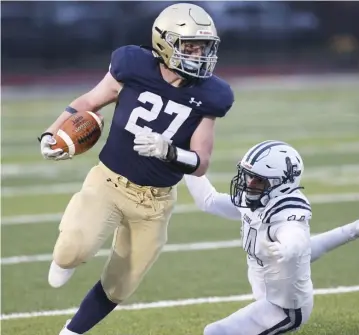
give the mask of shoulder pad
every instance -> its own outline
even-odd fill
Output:
[[[210,109],[206,105],[206,114],[211,116],[218,117],[224,117],[233,105],[234,101],[234,95],[232,90],[229,84],[225,81],[216,76],[212,76],[212,77],[208,79],[203,88],[206,90],[206,94],[212,97],[211,98],[212,105]]]
[[[288,194],[271,200],[267,205],[262,214],[262,222],[265,224],[271,224],[280,222],[293,221],[307,221],[311,219],[312,215],[311,208],[310,204],[308,200],[304,195],[300,194]]]
[[[111,61],[110,65],[109,70],[113,77],[118,81],[122,82],[126,82],[127,79],[131,79],[139,65],[144,63],[142,58],[146,58],[150,55],[152,57],[147,51],[138,46],[132,45],[128,45],[119,48],[114,51],[111,56]]]

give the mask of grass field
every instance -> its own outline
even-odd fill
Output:
[[[78,270],[69,283],[60,289],[51,289],[47,283],[47,273],[56,236],[58,220],[73,192],[77,190],[90,167],[97,162],[97,155],[105,138],[90,152],[66,162],[47,162],[42,159],[36,138],[61,111],[74,96],[58,96],[40,99],[27,99],[4,100],[2,106],[2,235],[1,239],[2,265],[2,335],[56,335],[87,291],[98,279],[105,260],[106,250]],[[303,184],[313,205],[312,233],[318,233],[359,218],[359,84],[341,87],[289,90],[261,90],[236,92],[236,104],[226,118],[218,121],[213,159],[209,175],[215,186],[222,191],[228,191],[230,179],[235,172],[235,163],[249,147],[257,142],[268,139],[284,140],[294,145],[302,154],[306,166]],[[248,303],[250,288],[246,276],[245,254],[238,246],[240,222],[226,221],[197,211],[183,184],[179,188],[179,205],[170,225],[168,245],[137,291],[127,303],[130,310],[116,311],[89,334],[116,335],[179,335],[201,334],[205,325],[232,312]],[[298,334],[305,335],[359,335],[359,292],[317,295],[315,299],[315,308],[310,321]],[[314,263],[312,269],[315,289],[346,287],[348,291],[359,288],[359,242],[353,242],[336,250]],[[106,131],[111,117],[111,109],[105,109]],[[208,297],[221,297],[216,301],[209,301]],[[104,249],[110,246],[109,240]]]

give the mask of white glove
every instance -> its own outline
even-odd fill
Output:
[[[266,249],[269,255],[275,258],[276,258],[278,263],[285,262],[289,261],[294,255],[292,251],[285,245],[278,242],[271,242],[267,240],[266,240],[262,242],[263,245]]]
[[[134,150],[138,152],[139,155],[149,157],[155,157],[161,159],[166,159],[167,154],[168,152],[169,142],[163,138],[160,134],[156,133],[140,132],[135,135],[134,144]]]
[[[40,145],[41,149],[41,153],[44,158],[48,160],[60,160],[71,159],[72,157],[67,152],[63,152],[63,150],[59,148],[57,149],[51,149],[51,145],[57,144],[56,143],[56,141],[54,137],[50,135],[46,135],[42,137]]]

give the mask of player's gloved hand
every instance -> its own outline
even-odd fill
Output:
[[[54,137],[49,133],[41,136],[40,147],[41,149],[41,153],[44,158],[48,160],[58,160],[71,159],[72,157],[61,149],[60,148],[52,150],[50,146],[56,144],[56,141]]]
[[[134,144],[134,150],[138,152],[139,155],[149,157],[154,157],[165,160],[167,155],[169,146],[169,142],[160,135],[161,134],[156,133],[140,132],[135,135]]]
[[[267,240],[266,240],[262,242],[264,247],[266,248],[269,255],[275,258],[276,258],[278,263],[285,262],[289,261],[294,255],[292,251],[285,245],[278,242],[271,242]]]
[[[62,154],[54,158],[55,161],[63,160],[72,159],[73,156],[66,152],[62,152]]]

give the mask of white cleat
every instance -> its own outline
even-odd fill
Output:
[[[61,331],[60,331],[59,335],[78,335],[80,334],[71,331],[67,329],[67,325],[69,324],[71,320],[70,319],[66,321],[65,325]]]
[[[48,281],[51,287],[58,288],[64,285],[72,276],[75,270],[75,268],[71,269],[64,269],[60,267],[53,261],[52,261],[49,272],[48,277]]]

